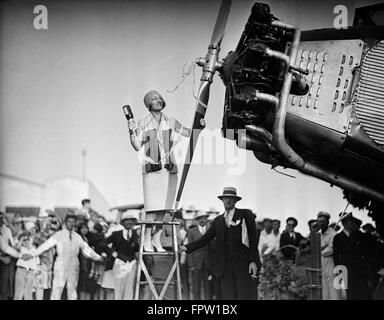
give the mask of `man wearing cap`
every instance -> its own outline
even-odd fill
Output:
[[[136,151],[141,151],[142,159],[142,167],[144,195],[144,203],[147,221],[162,221],[166,213],[172,210],[176,195],[176,189],[178,178],[178,170],[173,150],[179,136],[189,137],[191,133],[191,129],[183,127],[180,122],[162,112],[166,105],[162,96],[156,90],[150,90],[144,97],[144,103],[149,112],[144,118],[138,121],[137,128],[133,118],[128,121],[128,125],[131,144]],[[152,242],[151,239],[151,228],[147,227],[144,239],[144,250],[149,252],[154,251],[153,245],[157,251],[161,252],[165,251],[161,244],[160,238],[162,229],[158,227],[156,231]]]
[[[208,278],[210,274],[210,267],[211,263],[209,255],[209,249],[207,245],[199,249],[198,249],[189,255],[188,263],[192,274],[193,294],[193,299],[196,300],[208,300],[212,299],[209,293],[209,283]],[[198,224],[188,229],[188,243],[194,242],[202,237],[206,232],[208,228],[208,219],[209,215],[203,211],[198,211],[194,217],[194,218]],[[201,293],[201,288],[203,291],[203,296]]]
[[[373,248],[370,241],[368,239],[362,232],[358,230],[361,223],[361,221],[353,216],[351,212],[347,214],[341,214],[341,219],[343,227],[343,230],[335,235],[333,241],[333,253],[335,266],[341,265],[345,266],[348,273],[347,292],[347,300],[368,300],[372,299],[372,279],[370,271],[370,265],[372,261]]]
[[[83,216],[86,220],[87,221],[89,221],[91,217],[90,215],[91,207],[91,200],[89,199],[84,199],[81,201],[82,207],[77,215],[79,215]]]
[[[74,229],[76,222],[76,215],[68,214],[65,219],[65,229],[58,231],[52,235],[49,239],[39,246],[31,257],[35,257],[39,256],[44,252],[52,248],[56,247],[56,259],[54,265],[53,282],[51,296],[51,300],[60,300],[64,288],[66,285],[68,300],[77,300],[77,287],[79,275],[79,260],[78,256],[80,251],[88,258],[98,261],[102,261],[102,257],[97,254],[81,237]]]
[[[132,229],[137,222],[137,216],[131,212],[127,211],[122,214],[120,222],[124,229],[112,233],[105,241],[103,245],[105,251],[111,254],[115,259],[112,265],[106,268],[106,270],[110,270],[111,266],[114,271],[115,276],[114,295],[114,300],[132,300],[133,298],[136,272],[136,256],[139,250],[139,238],[136,232]],[[109,245],[113,247],[110,249]],[[106,254],[103,254],[106,258]]]
[[[223,202],[225,213],[220,215],[213,221],[211,226],[201,238],[196,241],[180,247],[180,251],[186,251],[190,253],[206,245],[215,238],[217,242],[216,271],[221,283],[223,299],[228,300],[238,299],[243,300],[251,299],[251,280],[255,277],[260,266],[259,253],[258,255],[255,221],[254,216],[250,210],[235,208],[235,204],[242,198],[237,195],[236,188],[230,187],[225,187],[222,194],[217,197]]]
[[[321,240],[321,252],[322,274],[322,300],[338,300],[339,296],[334,284],[335,275],[334,274],[333,247],[333,240],[336,233],[334,229],[329,227],[330,214],[324,211],[320,211],[317,216],[317,221],[320,228]]]

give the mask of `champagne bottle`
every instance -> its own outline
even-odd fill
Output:
[[[134,118],[133,113],[131,109],[130,105],[127,105],[123,106],[123,108],[124,114],[127,120],[128,121],[132,120]]]

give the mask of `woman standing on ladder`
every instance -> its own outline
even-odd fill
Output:
[[[179,135],[186,137],[191,136],[191,129],[183,127],[180,122],[173,118],[166,115],[162,112],[166,105],[165,101],[157,91],[153,90],[147,93],[144,97],[144,103],[150,112],[143,119],[139,120],[136,127],[133,117],[128,120],[128,125],[131,143],[135,150],[143,152],[142,170],[143,178],[144,203],[146,215],[146,221],[162,221],[166,213],[173,209],[176,193],[176,188],[178,180],[178,170],[173,152],[173,148]],[[153,246],[159,252],[165,252],[160,242],[161,228],[156,229],[153,240],[151,242],[151,228],[147,228],[145,233],[144,244],[144,250],[150,252],[154,251]]]

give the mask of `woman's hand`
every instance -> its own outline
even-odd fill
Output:
[[[128,122],[128,127],[131,133],[132,130],[133,132],[134,130],[136,127],[136,125],[134,119],[130,119]]]

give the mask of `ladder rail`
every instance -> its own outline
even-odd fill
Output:
[[[135,289],[135,294],[134,299],[137,300],[139,299],[140,282],[141,274],[141,263],[143,255],[144,243],[143,241],[145,232],[145,225],[141,225],[140,233],[140,237],[139,256],[138,258],[139,260],[137,264],[136,284]]]
[[[151,278],[147,269],[145,265],[143,260],[140,261],[140,262],[142,265],[142,269],[144,273],[146,278],[147,278],[148,284],[155,298],[155,300],[160,300],[159,296]],[[139,284],[140,286],[140,283]]]
[[[135,292],[134,300],[139,300],[140,292],[140,285],[148,285],[155,300],[162,300],[171,283],[174,287],[175,299],[182,300],[181,287],[180,266],[177,236],[177,227],[181,223],[172,221],[146,221],[138,223],[141,225],[139,255],[139,262],[137,268],[137,272]],[[170,225],[172,230],[172,252],[161,253],[157,252],[144,252],[144,238],[147,225]],[[144,256],[173,256],[174,258],[173,264],[164,283],[160,295],[157,291],[154,282],[158,285],[159,281],[153,281],[143,260]],[[146,281],[141,281],[141,271],[143,271]]]
[[[172,231],[173,235],[173,250],[175,254],[175,264],[177,264],[176,273],[177,288],[178,294],[178,299],[181,300],[182,300],[181,285],[180,266],[179,259],[178,244],[177,237],[177,232],[176,225],[173,225]]]

